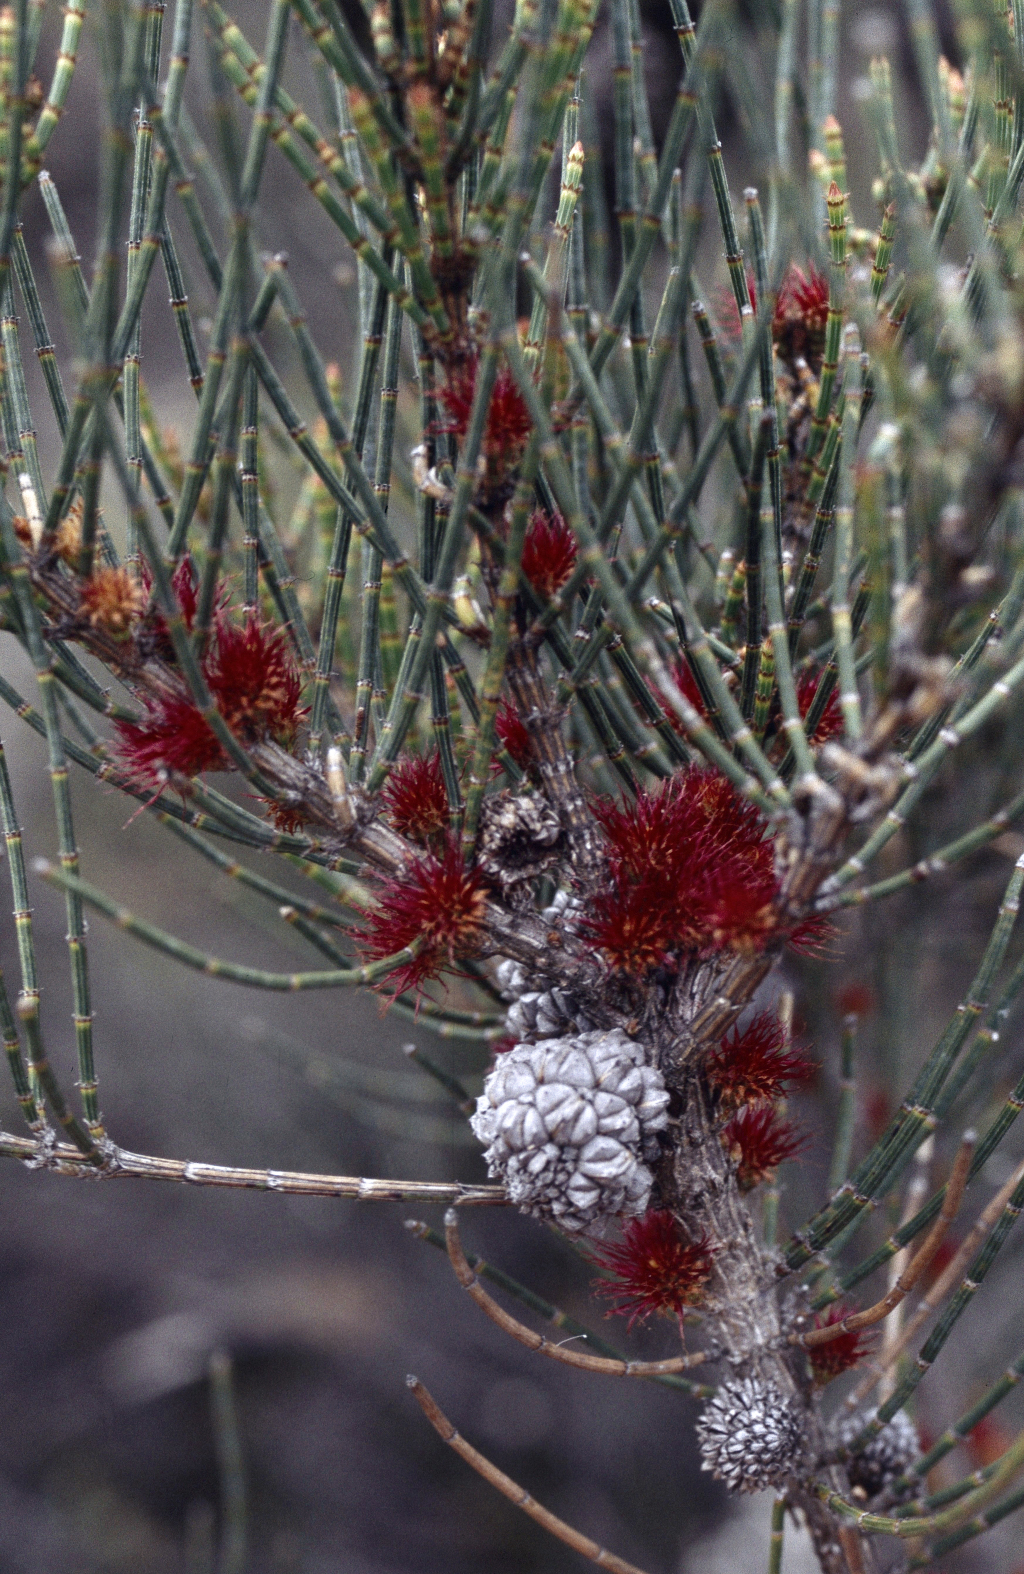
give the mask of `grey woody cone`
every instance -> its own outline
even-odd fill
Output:
[[[858,1489],[870,1500],[890,1486],[920,1454],[921,1448],[916,1426],[904,1410],[900,1410],[868,1444],[844,1462],[852,1488]],[[872,1418],[874,1411],[870,1410],[854,1416],[840,1426],[836,1439],[843,1448],[848,1448],[862,1429]]]
[[[653,1178],[644,1160],[657,1154],[657,1132],[666,1125],[668,1097],[660,1073],[645,1064],[643,1047],[618,1029],[547,1040],[535,1045],[522,1043],[501,1055],[486,1081],[470,1125],[484,1145],[490,1176],[505,1182],[511,1201],[524,1211],[556,1221],[563,1229],[579,1233],[614,1215],[639,1216],[646,1212]]]
[[[804,1451],[804,1419],[797,1405],[773,1385],[754,1376],[723,1382],[697,1422],[703,1470],[724,1481],[730,1489],[742,1492],[760,1491],[780,1484],[801,1467]]]
[[[505,958],[497,967],[497,981],[505,998],[512,1001],[506,1019],[506,1032],[518,1042],[534,1042],[539,1039],[572,1035],[592,1030],[594,1024],[581,1010],[575,996],[562,989],[539,990],[533,987],[533,980],[523,965]]]
[[[477,866],[487,879],[498,885],[506,897],[510,897],[556,865],[564,852],[565,838],[559,817],[541,795],[533,793],[517,795],[504,791],[485,799],[481,811],[476,857]]]

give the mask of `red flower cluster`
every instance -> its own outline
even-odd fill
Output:
[[[511,470],[518,464],[532,427],[528,411],[513,377],[507,366],[503,364],[497,374],[481,443],[481,453],[486,463],[488,485],[493,488],[507,481]],[[438,391],[450,418],[445,427],[461,439],[468,430],[474,395],[478,358],[474,356],[460,365],[448,368],[446,382]]]
[[[178,564],[172,577],[172,586],[181,609],[186,628],[191,631],[198,606],[198,590],[196,574],[191,558],[187,555]],[[175,661],[174,649],[163,613],[156,605],[149,609],[145,622],[152,644],[153,654],[170,663]],[[152,577],[148,564],[143,560],[140,569],[142,586],[148,598],[152,591]]]
[[[684,655],[678,655],[672,664],[671,671],[674,682],[681,692],[702,718],[707,719],[708,712],[695,676],[689,662]],[[647,685],[673,730],[681,736],[685,736],[685,731],[679,716],[652,680],[647,679]]]
[[[244,742],[256,742],[271,738],[290,745],[303,712],[300,708],[301,680],[292,663],[285,632],[260,623],[253,617],[240,627],[219,613],[203,663],[203,671],[217,708],[232,732]],[[165,771],[194,776],[207,770],[228,768],[228,760],[207,721],[189,697],[168,693],[144,697],[146,715],[140,723],[117,723],[119,758],[131,780],[147,788],[159,788]]]
[[[523,573],[538,592],[550,599],[569,578],[576,565],[577,553],[577,540],[560,513],[549,514],[543,510],[537,509],[532,516],[524,544],[521,564]]]
[[[844,725],[837,687],[830,694],[822,716],[814,732],[809,741],[812,745],[817,746],[840,734]],[[813,671],[807,671],[797,679],[797,702],[801,719],[806,717],[815,696],[821,674]]]
[[[430,846],[446,832],[449,820],[449,807],[441,769],[440,756],[436,750],[431,756],[409,755],[394,768],[381,793],[392,825],[400,834],[421,845]]]
[[[779,290],[772,321],[772,337],[781,358],[791,366],[802,356],[814,374],[819,371],[824,352],[829,293],[828,279],[809,264],[808,273],[796,264],[791,264]],[[739,313],[732,288],[720,288],[714,294],[714,309],[723,337],[733,344],[738,342],[741,329]],[[748,292],[753,310],[757,309],[756,289],[753,277],[747,274]]]
[[[409,863],[401,875],[382,881],[377,889],[378,904],[358,933],[364,960],[372,963],[420,941],[419,953],[390,976],[396,996],[413,989],[421,993],[423,985],[477,950],[485,900],[484,886],[479,875],[464,865],[458,843],[448,839],[440,854],[429,853]]]
[[[810,264],[807,274],[798,266],[792,263],[785,277],[777,299],[772,326],[773,339],[782,359],[792,365],[802,356],[812,372],[818,374],[824,354],[829,295],[829,281]]]
[[[627,1315],[630,1328],[637,1321],[643,1322],[654,1312],[676,1317],[682,1322],[684,1308],[698,1304],[713,1269],[714,1249],[705,1233],[693,1242],[683,1241],[675,1218],[670,1212],[652,1210],[641,1218],[627,1223],[620,1243],[592,1250],[592,1260],[611,1274],[611,1278],[592,1281],[595,1294],[620,1301],[607,1315]]]
[[[534,763],[533,741],[517,710],[504,698],[500,703],[495,722],[495,731],[498,738],[516,765],[523,770],[528,770]]]
[[[805,1146],[807,1139],[799,1134],[771,1105],[766,1104],[744,1109],[731,1120],[722,1131],[721,1140],[726,1151],[737,1165],[737,1181],[741,1191],[749,1191],[771,1178],[778,1166],[796,1155]]]
[[[784,1028],[774,1013],[767,1011],[759,1014],[742,1030],[735,1028],[722,1042],[707,1064],[708,1079],[719,1094],[721,1108],[726,1111],[737,1109],[745,1105],[772,1101],[782,1093],[786,1083],[807,1080],[815,1070],[810,1061],[798,1051],[787,1048]]]
[[[692,767],[675,777],[655,794],[642,789],[633,805],[598,801],[593,807],[606,836],[607,884],[594,895],[587,922],[588,932],[614,968],[638,977],[658,966],[676,967],[685,956],[705,955],[721,949],[758,950],[784,924],[774,905],[777,890],[772,843],[764,838],[764,824],[757,810],[744,801],[724,776],[706,767]]]
[[[841,1334],[830,1341],[810,1348],[807,1353],[815,1383],[823,1387],[861,1362],[871,1349],[871,1337],[860,1330]],[[815,1316],[814,1328],[832,1327],[851,1314],[856,1308],[842,1303],[833,1303],[824,1316],[820,1313]]]

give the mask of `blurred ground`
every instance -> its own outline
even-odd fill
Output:
[[[130,1183],[75,1183],[4,1165],[0,1181],[0,1574],[205,1574],[212,1569],[218,1487],[206,1370],[212,1350],[233,1355],[251,1508],[248,1569],[254,1574],[559,1574],[577,1561],[479,1482],[429,1431],[403,1385],[415,1370],[463,1432],[557,1512],[653,1574],[736,1574],[766,1566],[768,1499],[733,1507],[696,1467],[691,1403],[655,1386],[630,1387],[556,1369],[506,1341],[461,1295],[440,1255],[402,1229],[406,1208]],[[454,1070],[468,1071],[470,1058],[389,1017],[368,996],[258,996],[181,970],[95,919],[89,941],[102,1104],[115,1140],[131,1149],[214,1161],[372,1175],[479,1179],[483,1169],[443,1103],[429,1102],[377,1129],[352,1115],[353,1094],[328,1083],[339,1056],[395,1080],[411,1076],[400,1046],[411,1037]],[[869,980],[882,1007],[865,1043],[865,1110],[875,1120],[958,996],[1010,866],[993,853],[958,893],[951,882],[889,908],[883,945],[877,925],[853,926],[849,974]],[[128,823],[125,802],[74,776],[73,793],[86,876],[147,917],[217,954],[277,968],[311,964],[299,938],[281,940],[272,910],[257,905],[143,817]],[[261,245],[286,249],[319,345],[348,364],[352,335],[352,273],[329,225],[276,161]],[[1020,1260],[1011,1240],[986,1300],[962,1322],[945,1367],[922,1390],[921,1416],[934,1433],[1016,1352],[1023,1329],[991,1308],[1017,1307]],[[466,1243],[585,1320],[595,1321],[583,1265],[535,1223],[483,1210],[465,1221]],[[835,1096],[835,1007],[820,965],[796,973],[802,1011],[826,1070],[798,1112],[816,1137],[806,1161],[792,1170],[783,1207],[791,1223],[819,1198]],[[52,145],[51,166],[86,260],[93,244],[98,113],[88,39],[68,116]],[[68,1082],[73,1078],[62,902],[32,881],[50,1049]],[[12,716],[2,720],[30,857],[56,852],[42,746]],[[158,287],[144,319],[144,371],[165,420],[189,421],[176,339]],[[858,61],[879,47],[905,51],[887,8],[857,15],[850,39]],[[1011,1532],[965,1550],[951,1566],[967,1574],[1008,1574],[1014,1563]],[[997,1102],[1021,1061],[1019,1032],[1007,1034],[986,1093]],[[402,1132],[409,1119],[450,1128],[451,1140],[427,1145]],[[182,242],[199,327],[207,298],[195,262]],[[32,678],[4,636],[0,659],[28,694]],[[200,115],[205,69],[197,25],[192,108]],[[16,977],[11,925],[0,926],[0,956],[8,979]],[[40,202],[33,194],[25,210],[30,246],[41,247]],[[869,153],[851,136],[851,173],[863,186]],[[652,10],[651,56],[675,43]],[[240,15],[258,43],[264,8],[253,0]],[[806,1574],[808,1554],[792,1539],[786,1574]],[[2,1084],[0,1118],[15,1131],[18,1112]],[[634,1348],[664,1354],[667,1336],[655,1330]],[[894,1063],[898,1024],[907,1025],[906,1065]],[[44,461],[54,442],[37,396]],[[46,24],[44,59],[55,50],[56,14]],[[662,96],[674,88],[674,64],[658,71]],[[934,822],[961,812],[936,795]],[[893,846],[893,869],[918,851]],[[272,347],[287,373],[284,341]]]

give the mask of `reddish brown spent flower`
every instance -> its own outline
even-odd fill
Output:
[[[515,708],[506,700],[502,698],[497,713],[495,723],[495,734],[516,765],[522,770],[528,770],[535,762],[532,737]]]
[[[436,751],[430,756],[409,755],[392,770],[383,790],[382,795],[391,824],[402,835],[423,846],[429,846],[446,832],[449,821],[449,807],[441,769],[440,754]]]
[[[819,722],[809,741],[813,746],[817,746],[842,733],[844,723],[837,689],[833,687]],[[808,671],[799,677],[796,684],[798,709],[802,720],[806,717],[816,693],[821,674],[813,671]]]
[[[246,740],[261,740],[268,735],[284,745],[292,742],[303,711],[299,707],[301,680],[292,663],[285,631],[262,623],[250,616],[242,627],[231,623],[223,615],[216,620],[215,639],[203,670],[221,713],[232,732]]]
[[[256,800],[265,806],[267,816],[278,831],[287,834],[294,834],[301,831],[307,820],[306,812],[301,808],[279,802],[276,800],[259,796]]]
[[[709,1059],[707,1069],[709,1080],[718,1092],[723,1111],[734,1110],[748,1104],[770,1101],[778,1097],[788,1082],[808,1080],[813,1074],[814,1066],[800,1052],[787,1047],[785,1029],[774,1013],[767,1011],[759,1014],[741,1030],[737,1027],[723,1040],[718,1050]]]
[[[548,598],[553,597],[574,571],[577,558],[577,541],[560,513],[549,514],[543,510],[537,509],[532,516],[524,544],[521,564],[523,573],[538,592]]]
[[[814,1346],[807,1352],[813,1377],[817,1386],[823,1387],[861,1362],[872,1348],[871,1335],[862,1331],[845,1332],[825,1343]],[[852,1306],[834,1302],[824,1315],[817,1313],[814,1322],[815,1329],[835,1326],[857,1309]]]
[[[737,1164],[737,1180],[740,1190],[746,1192],[770,1179],[779,1165],[794,1157],[805,1146],[807,1138],[802,1136],[769,1105],[743,1109],[726,1125],[721,1134],[722,1144],[729,1156]]]
[[[440,856],[428,854],[407,864],[402,875],[380,881],[377,891],[379,906],[369,914],[360,934],[364,959],[373,963],[419,941],[423,943],[419,954],[399,968],[388,980],[396,996],[414,988],[419,994],[425,983],[478,951],[486,898],[478,872],[465,867],[458,844],[448,839]]]
[[[92,627],[118,640],[124,640],[144,610],[146,601],[145,592],[126,567],[103,566],[96,569],[88,580],[83,583],[81,591],[81,612]]]
[[[682,1319],[685,1308],[701,1303],[705,1286],[713,1270],[714,1249],[706,1233],[691,1242],[683,1240],[676,1220],[670,1212],[653,1210],[626,1225],[621,1242],[595,1249],[590,1253],[594,1263],[608,1271],[612,1277],[593,1280],[595,1294],[619,1301],[606,1315],[626,1315],[630,1326],[645,1321],[653,1312]]]

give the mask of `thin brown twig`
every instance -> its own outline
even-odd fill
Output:
[[[927,1317],[936,1309],[960,1278],[986,1236],[1002,1214],[1013,1192],[1024,1178],[1023,1159],[1001,1189],[990,1201],[958,1249],[955,1255],[917,1306],[897,1340],[885,1354],[884,1360],[870,1365],[862,1380],[846,1399],[844,1408],[855,1409],[897,1361]]]
[[[257,1189],[295,1195],[322,1195],[364,1201],[417,1201],[466,1205],[504,1205],[508,1199],[501,1185],[469,1185],[344,1176],[282,1170],[233,1167],[133,1153],[111,1145],[105,1150],[102,1168],[85,1163],[79,1149],[65,1143],[48,1146],[33,1139],[17,1137],[0,1130],[0,1157],[20,1159],[31,1167],[66,1176],[106,1179],[147,1179],[243,1189]]]
[[[496,1467],[462,1437],[440,1409],[424,1385],[413,1375],[406,1378],[407,1384],[427,1418],[443,1440],[491,1485],[563,1543],[613,1574],[644,1574],[637,1567],[603,1548],[576,1530],[533,1499],[528,1492]]]
[[[709,1352],[702,1351],[654,1362],[628,1361],[592,1355],[550,1341],[543,1335],[520,1322],[500,1306],[485,1289],[466,1258],[461,1242],[456,1211],[452,1207],[445,1214],[445,1236],[449,1259],[456,1276],[475,1302],[495,1324],[523,1345],[550,1358],[581,1369],[609,1376],[655,1377],[681,1372],[701,1364],[711,1358]]]
[[[921,1247],[895,1283],[878,1302],[835,1323],[805,1332],[792,1334],[788,1342],[805,1348],[812,1348],[829,1342],[845,1334],[861,1330],[881,1322],[910,1293],[937,1251],[960,1206],[966,1184],[975,1141],[975,1133],[969,1132],[964,1136],[954,1164],[940,1214]]]

